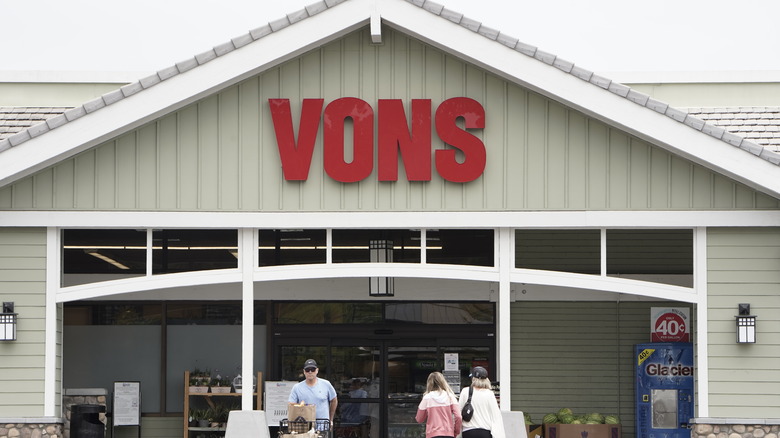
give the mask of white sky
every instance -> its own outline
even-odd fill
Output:
[[[597,72],[780,71],[780,0],[575,0],[437,0],[440,4],[539,48]],[[309,0],[0,0],[0,71],[53,71],[150,72],[162,69],[315,2]]]

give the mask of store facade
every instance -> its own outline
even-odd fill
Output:
[[[774,334],[780,331],[777,267],[780,256],[780,155],[428,1],[353,1],[317,3],[0,141],[0,294],[18,316],[16,340],[0,342],[0,424],[59,424],[66,388],[107,387],[114,381],[142,381],[144,431],[152,436],[182,436],[184,371],[208,368],[227,375],[261,373],[267,381],[296,380],[301,357],[317,356],[325,377],[338,384],[346,418],[353,410],[373,419],[363,436],[391,437],[408,431],[409,410],[428,372],[442,367],[444,353],[457,353],[462,374],[473,364],[486,364],[499,387],[502,409],[529,412],[535,421],[560,408],[620,415],[626,436],[634,436],[633,345],[649,341],[652,309],[684,309],[696,355],[695,417],[708,424],[738,418],[757,423],[780,417]],[[756,343],[737,344],[735,316],[743,303],[757,316]],[[367,389],[365,400],[350,400],[350,384],[357,379]],[[242,409],[254,409],[254,396],[247,390],[236,400]]]

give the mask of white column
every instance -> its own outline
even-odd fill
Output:
[[[45,307],[44,386],[44,416],[49,417],[60,416],[55,410],[56,402],[55,398],[58,390],[56,386],[57,356],[57,342],[58,336],[56,295],[59,285],[61,268],[60,259],[60,246],[59,229],[50,226],[47,230],[46,263],[46,290]]]
[[[502,411],[511,411],[511,390],[512,386],[511,359],[510,313],[511,287],[510,275],[512,268],[512,261],[513,239],[512,230],[508,228],[501,228],[498,232],[498,240],[499,254],[498,258],[499,276],[499,281],[497,307],[497,328],[496,332],[497,342],[498,367],[496,379],[500,384],[500,407]]]
[[[695,415],[700,418],[709,417],[709,403],[708,334],[708,290],[707,285],[708,279],[707,274],[707,228],[702,227],[694,229],[694,287],[697,295],[696,320],[696,335],[695,356],[697,373],[696,378],[697,407],[698,411]]]
[[[239,232],[239,264],[242,274],[242,360],[241,373],[243,380],[243,388],[241,400],[242,411],[252,411],[254,397],[252,389],[253,377],[255,373],[253,362],[254,350],[254,307],[253,276],[257,250],[255,242],[255,230],[241,228]],[[262,392],[261,382],[257,382],[258,386],[257,390]]]

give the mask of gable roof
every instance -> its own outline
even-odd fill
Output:
[[[523,86],[651,143],[775,197],[780,197],[780,155],[722,127],[704,120],[558,57],[428,0],[322,0],[141,79],[30,127],[0,141],[0,186],[8,184],[209,95],[361,27],[371,25],[372,39],[381,40],[380,23],[388,25],[487,70],[504,79]]]

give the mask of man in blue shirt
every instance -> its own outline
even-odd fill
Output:
[[[336,391],[329,381],[318,377],[318,366],[315,360],[309,359],[305,361],[303,368],[305,376],[305,380],[294,385],[288,401],[295,404],[304,402],[308,405],[316,405],[316,419],[328,419],[332,425],[338,403]]]

